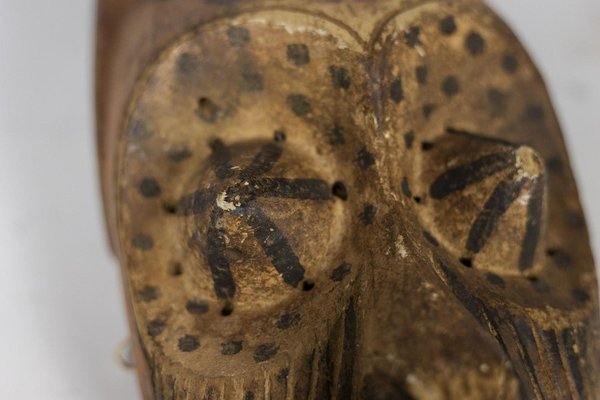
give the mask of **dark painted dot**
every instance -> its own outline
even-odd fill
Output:
[[[458,81],[456,77],[454,76],[447,76],[442,83],[442,89],[445,95],[449,97],[452,97],[458,94],[460,90],[460,86]]]
[[[209,304],[205,301],[188,301],[186,305],[186,310],[191,314],[199,315],[204,314],[206,314],[209,310]]]
[[[141,120],[137,120],[133,125],[130,131],[130,135],[135,139],[145,139],[151,136],[151,133],[147,126],[145,122]]]
[[[225,317],[229,316],[233,313],[234,309],[233,304],[232,304],[228,302],[228,303],[225,304],[221,310],[221,315]]]
[[[390,88],[390,96],[393,101],[398,104],[399,103],[404,99],[404,93],[401,79],[400,78],[396,78],[396,79],[392,81]]]
[[[157,179],[145,177],[147,178],[143,178],[139,186],[139,191],[142,196],[148,198],[153,198],[158,196],[161,194],[161,190],[160,186],[156,180]]]
[[[552,173],[558,175],[562,175],[564,172],[564,165],[559,155],[555,157],[552,157],[547,160],[546,165],[547,169]]]
[[[404,177],[402,181],[401,188],[402,186],[402,191],[405,196],[409,198],[412,198],[412,192],[410,188],[409,182],[407,178],[408,177]]]
[[[151,250],[154,246],[154,242],[153,238],[148,235],[142,234],[137,234],[132,240],[132,245],[136,248],[145,251]]]
[[[557,267],[562,269],[566,269],[570,267],[572,261],[571,257],[568,253],[563,250],[559,249],[549,249],[546,254],[553,259],[552,260]]]
[[[147,333],[150,337],[154,337],[158,336],[165,330],[166,326],[166,324],[164,320],[160,319],[156,319],[149,322],[147,328]]]
[[[202,97],[198,99],[196,113],[196,115],[203,121],[211,124],[216,122],[218,118],[220,111],[220,107],[211,100],[205,97]]]
[[[326,132],[329,144],[334,145],[340,145],[345,143],[344,128],[340,125],[336,123],[328,128]]]
[[[446,17],[440,21],[439,25],[439,29],[442,34],[447,36],[451,35],[456,32],[457,28],[455,20],[456,19],[452,16],[448,16]]]
[[[365,170],[374,165],[375,163],[375,158],[372,153],[371,153],[365,148],[364,148],[359,151],[356,161],[359,166],[361,169]]]
[[[255,397],[254,392],[250,391],[247,391],[244,396],[244,400],[255,400]]]
[[[310,63],[310,55],[308,47],[304,44],[291,44],[287,46],[287,55],[288,59],[294,63],[295,65],[300,66]]]
[[[336,182],[335,182],[332,188],[332,194],[337,197],[344,201],[348,200],[348,194],[347,189],[344,183],[340,181]]]
[[[178,339],[178,347],[180,351],[185,352],[191,352],[199,348],[200,346],[200,342],[198,337],[196,336],[190,335],[186,335]]]
[[[222,347],[221,352],[222,355],[231,356],[237,354],[241,352],[243,348],[243,345],[241,341],[231,341],[233,342],[225,343],[221,344]]]
[[[575,289],[572,291],[572,295],[575,300],[581,303],[584,303],[589,301],[590,300],[590,296],[588,292],[582,289]]]
[[[169,274],[172,276],[177,277],[182,275],[183,273],[183,267],[181,263],[179,262],[175,262],[173,263],[172,263],[169,269]]]
[[[412,145],[414,141],[415,135],[413,131],[408,131],[404,136],[405,144],[407,148],[408,149],[412,148]]]
[[[425,104],[422,108],[422,113],[425,119],[428,120],[429,120],[431,116],[436,109],[436,105],[432,104]]]
[[[301,94],[290,94],[287,98],[287,102],[291,109],[297,116],[301,117],[306,115],[310,113],[312,109],[311,105],[307,97]]]
[[[344,278],[350,274],[352,269],[352,265],[348,263],[344,263],[334,269],[331,274],[330,279],[335,282],[339,282],[343,280]]]
[[[229,41],[232,46],[239,47],[243,46],[249,42],[250,42],[250,32],[246,28],[238,26],[233,26],[228,29],[227,34]]]
[[[347,90],[351,86],[351,81],[348,70],[344,67],[341,67],[333,65],[329,67],[329,70],[334,87]]]
[[[189,159],[192,155],[192,153],[189,149],[185,148],[173,148],[168,151],[167,154],[168,159],[173,162],[181,162],[187,159]]]
[[[490,88],[487,93],[487,97],[489,102],[491,106],[492,112],[495,115],[500,115],[505,112],[507,107],[508,95],[500,90],[496,88]]]
[[[309,280],[305,280],[303,283],[302,288],[302,290],[307,292],[312,290],[315,286],[315,284],[313,281]]]
[[[467,36],[465,40],[465,46],[469,53],[474,56],[480,55],[484,52],[486,44],[484,38],[477,32],[470,32]]]
[[[433,149],[434,146],[433,143],[427,141],[423,141],[421,144],[421,147],[423,151],[428,151],[432,149]]]
[[[532,104],[527,107],[525,113],[526,118],[533,121],[540,121],[544,119],[545,113],[544,108],[540,105]]]
[[[179,71],[187,74],[195,71],[198,67],[198,62],[195,56],[189,53],[183,53],[178,57],[177,62],[177,67]]]
[[[509,74],[514,74],[518,69],[519,65],[518,61],[516,57],[510,54],[507,54],[503,56],[501,64],[504,71]]]
[[[248,72],[244,72],[242,75],[242,89],[244,90],[253,92],[262,91],[264,87],[264,80],[262,75],[258,73]]]
[[[293,313],[289,314],[284,315],[278,320],[276,325],[278,329],[285,330],[290,328],[296,324],[301,320],[301,315],[298,313]]]
[[[257,362],[262,362],[267,361],[276,355],[278,351],[278,346],[274,343],[267,343],[258,346],[255,351],[254,356],[254,360]]]
[[[404,31],[404,41],[408,46],[412,48],[416,47],[421,44],[419,37],[420,33],[420,28],[415,26],[408,28],[408,30]]]
[[[428,78],[428,67],[423,65],[422,66],[418,66],[415,71],[416,78],[418,83],[422,86],[427,84]]]
[[[141,300],[144,302],[148,303],[157,300],[159,297],[159,292],[157,288],[155,287],[146,285],[140,290],[139,290],[138,294]]]
[[[548,293],[550,290],[549,286],[538,278],[534,276],[529,276],[531,277],[527,277],[527,279],[536,292],[543,293]]]
[[[438,247],[439,243],[435,237],[429,232],[424,230],[423,232],[422,232],[425,239],[431,244]]]
[[[367,226],[372,224],[374,222],[374,218],[376,214],[377,209],[374,205],[370,204],[366,204],[363,209],[359,216],[360,219],[363,225]]]
[[[486,280],[490,283],[496,286],[498,286],[504,289],[506,285],[504,279],[499,276],[499,275],[489,272],[486,275]]]
[[[473,266],[473,261],[471,258],[467,257],[461,257],[459,260],[461,264],[467,268],[472,268]]]

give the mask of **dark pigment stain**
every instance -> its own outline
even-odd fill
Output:
[[[140,250],[145,251],[151,250],[154,246],[154,241],[152,237],[148,235],[144,234],[137,234],[132,240],[132,246]]]
[[[196,336],[190,335],[186,335],[178,339],[178,347],[180,351],[185,352],[191,352],[199,348],[200,346],[200,342],[198,337]]]
[[[446,17],[440,21],[439,25],[439,29],[440,31],[443,35],[447,36],[451,35],[456,32],[457,28],[455,20],[456,19],[452,16],[448,16]]]
[[[333,65],[329,67],[329,70],[334,87],[345,90],[350,89],[351,81],[348,70],[344,67],[341,67]]]
[[[363,225],[367,226],[372,224],[377,211],[377,209],[374,205],[370,204],[366,204],[363,209],[359,216],[360,219]]]
[[[345,262],[339,266],[334,269],[331,274],[330,279],[335,282],[339,282],[343,280],[344,278],[350,274],[352,269],[352,265],[348,263]]]
[[[139,186],[139,191],[142,196],[146,198],[151,198],[158,197],[161,193],[161,188],[156,179],[147,177],[143,178]]]
[[[221,354],[223,355],[230,356],[240,353],[243,347],[243,345],[241,341],[233,341],[231,342],[222,344]]]
[[[287,46],[287,58],[291,61],[297,66],[301,66],[310,63],[310,55],[308,47],[304,44],[291,44]]]
[[[274,343],[267,343],[258,346],[255,351],[254,356],[254,360],[257,362],[262,362],[267,361],[276,355],[278,351],[278,346]]]
[[[365,170],[374,165],[375,163],[375,158],[372,153],[370,153],[366,148],[362,148],[358,154],[356,161],[360,168],[364,170]]]
[[[235,47],[241,47],[249,43],[251,38],[250,33],[246,28],[238,26],[232,26],[227,30],[227,34],[230,44]]]
[[[308,114],[312,111],[312,107],[307,97],[301,94],[290,94],[287,98],[287,102],[289,106],[296,116],[302,117]]]
[[[485,50],[486,44],[484,38],[477,32],[470,32],[467,36],[465,40],[465,46],[467,50],[472,56],[476,56],[482,54]]]

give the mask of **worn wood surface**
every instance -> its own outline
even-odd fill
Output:
[[[147,399],[404,399],[529,399],[600,398],[596,276],[583,216],[558,123],[539,74],[512,33],[479,1],[171,1],[100,2],[98,78],[98,119],[104,195],[111,238],[122,265],[141,382]]]

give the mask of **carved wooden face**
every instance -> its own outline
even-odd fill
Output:
[[[138,81],[124,131],[119,164],[119,221],[123,258],[141,343],[153,373],[154,390],[180,399],[192,392],[231,398],[362,398],[546,398],[591,397],[598,391],[598,334],[595,274],[584,221],[557,121],[536,69],[509,30],[481,5],[468,2],[414,4],[356,2],[323,5],[319,16],[309,4],[304,10],[278,6],[253,7],[196,28],[168,47]]]

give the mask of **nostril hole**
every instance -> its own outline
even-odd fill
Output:
[[[556,250],[551,248],[552,249],[547,249],[546,253],[548,257],[553,257],[555,256],[557,252]]]
[[[233,313],[234,309],[233,305],[229,302],[225,304],[221,311],[221,315],[225,317],[229,316]]]
[[[313,281],[309,280],[305,280],[303,283],[302,290],[305,291],[310,291],[315,287],[315,283]]]
[[[420,196],[416,196],[412,199],[416,202],[414,203],[421,204],[422,202],[422,198]]]
[[[274,133],[274,140],[277,142],[284,142],[286,139],[286,133],[282,130],[276,130]]]
[[[172,203],[168,203],[168,202],[163,204],[163,208],[166,213],[173,215],[177,214],[178,210],[176,205]]]
[[[334,184],[332,188],[332,194],[337,197],[344,201],[348,200],[348,196],[347,189],[344,183],[340,181],[339,181],[335,183]]]
[[[472,268],[473,266],[473,262],[471,258],[467,257],[461,257],[460,260],[461,264],[467,268]]]
[[[183,273],[183,267],[181,263],[177,262],[174,262],[170,267],[170,268],[169,272],[171,276],[177,277],[182,275]]]

